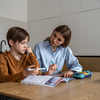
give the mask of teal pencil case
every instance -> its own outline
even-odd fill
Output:
[[[79,72],[74,72],[73,77],[74,78],[81,79],[89,77],[92,77],[90,76],[94,74],[93,73],[89,71],[81,71]]]

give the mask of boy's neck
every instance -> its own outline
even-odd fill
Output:
[[[10,50],[10,52],[17,60],[21,60],[22,55],[21,54],[14,51],[15,50]]]

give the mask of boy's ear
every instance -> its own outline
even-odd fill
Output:
[[[14,41],[11,39],[10,38],[9,43],[12,47],[14,45]]]

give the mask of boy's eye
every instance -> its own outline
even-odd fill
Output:
[[[25,44],[25,42],[23,42],[20,44]]]

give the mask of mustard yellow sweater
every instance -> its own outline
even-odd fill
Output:
[[[20,61],[15,58],[10,52],[10,51],[2,53],[0,55],[0,82],[5,82],[14,81],[18,81],[24,78],[23,73],[24,70],[30,65],[40,66],[39,65],[39,64],[36,57],[33,53],[29,53],[29,56],[25,54],[22,55],[22,59]],[[41,73],[41,71],[39,71],[39,76]]]

